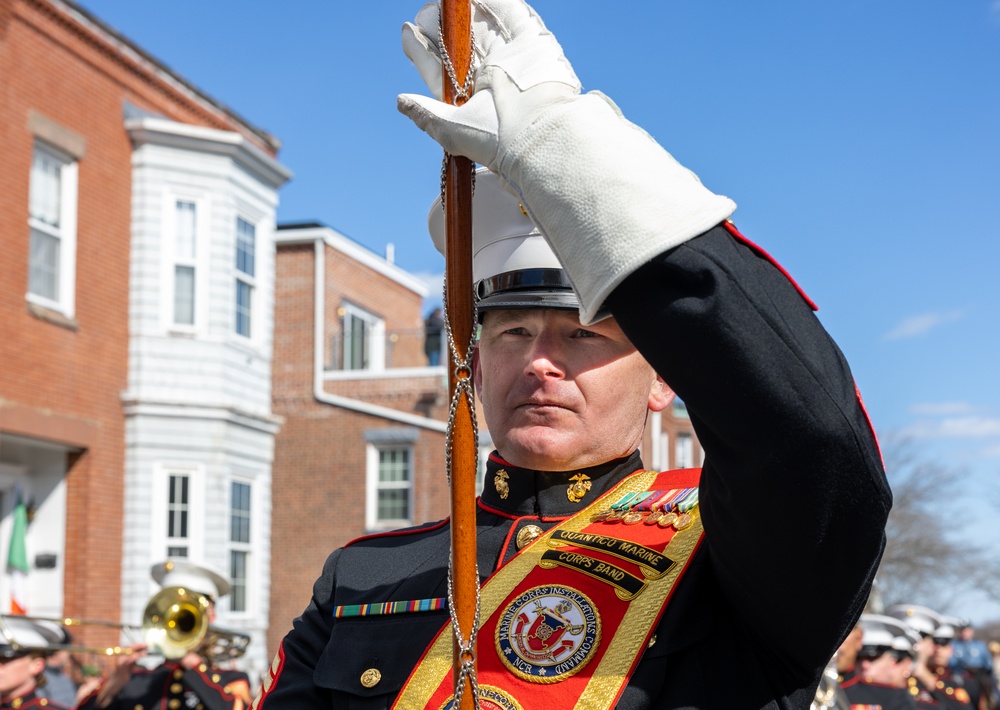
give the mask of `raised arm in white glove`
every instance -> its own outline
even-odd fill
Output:
[[[644,131],[624,118],[615,104],[598,92],[580,94],[581,85],[561,48],[535,11],[521,0],[472,0],[474,44],[474,94],[459,108],[441,102],[442,69],[438,41],[438,3],[425,4],[413,22],[403,26],[403,48],[437,98],[408,94],[398,96],[399,109],[452,154],[463,155],[499,174],[502,183],[520,199],[562,263],[581,301],[581,323],[599,320],[604,300],[629,274],[656,255],[694,237],[731,216],[735,203],[706,189],[696,175],[682,166]]]

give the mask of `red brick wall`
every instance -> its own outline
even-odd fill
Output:
[[[65,586],[66,613],[94,618],[118,619],[123,510],[124,424],[120,394],[127,385],[128,305],[131,181],[131,147],[123,123],[123,100],[170,118],[198,125],[237,130],[260,144],[260,138],[210,105],[168,85],[99,36],[44,0],[0,0],[0,251],[0,433],[17,433],[77,446],[84,450],[69,461]],[[85,153],[79,161],[75,318],[71,322],[27,305],[29,173],[34,139],[28,123],[33,111],[85,140]]]
[[[274,388],[274,412],[285,419],[276,441],[273,471],[272,512],[271,610],[268,643],[270,654],[309,601],[311,588],[329,552],[365,532],[366,445],[364,435],[366,430],[408,426],[318,402],[313,395],[314,246],[279,246],[276,269]],[[340,332],[338,309],[346,301],[386,320],[386,332],[423,332],[422,298],[406,288],[330,248],[325,247],[325,361],[329,363],[331,336]],[[325,391],[370,403],[441,420],[447,416],[447,403],[441,378],[389,378],[326,383]],[[414,509],[415,523],[447,517],[449,506],[442,434],[421,428],[419,440],[414,446]],[[413,337],[396,348],[394,366],[423,366],[426,362],[420,337]]]

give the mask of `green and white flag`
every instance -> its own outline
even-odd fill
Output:
[[[10,581],[10,613],[16,615],[27,615],[27,575],[30,568],[27,555],[26,540],[28,523],[27,510],[18,491],[17,499],[13,513],[13,526],[7,558],[7,568]]]

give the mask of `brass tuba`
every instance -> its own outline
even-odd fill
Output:
[[[142,627],[147,646],[150,651],[171,659],[180,658],[193,650],[213,663],[236,659],[244,654],[250,641],[250,635],[209,625],[208,614],[211,602],[207,596],[181,587],[165,587],[151,598],[144,611]]]
[[[207,596],[181,587],[165,587],[153,596],[146,605],[142,621],[142,635],[150,653],[160,654],[167,658],[181,658],[189,652],[199,648],[208,630],[210,601]]]

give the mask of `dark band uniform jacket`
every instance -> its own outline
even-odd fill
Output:
[[[637,348],[685,403],[706,456],[699,485],[705,537],[655,629],[655,642],[646,650],[616,706],[623,709],[696,708],[713,710],[808,708],[824,667],[863,609],[884,543],[884,525],[891,502],[878,447],[846,361],[813,313],[811,303],[771,260],[724,223],[636,268],[604,303]],[[315,710],[319,708],[389,708],[436,632],[449,621],[446,611],[336,619],[334,606],[446,597],[450,530],[446,521],[412,530],[364,538],[332,553],[314,587],[311,603],[282,642],[256,705],[264,710]],[[478,510],[478,565],[484,579],[516,552],[516,531],[530,522],[545,529],[582,508],[624,476],[643,467],[637,455],[586,471],[594,485],[579,505],[567,501],[569,478],[579,472],[550,473],[507,468],[509,494],[502,500],[492,479],[501,462],[493,455]],[[380,672],[379,682],[362,684],[362,676],[372,667]],[[479,639],[479,654],[494,652],[491,639]]]
[[[7,701],[0,702],[0,710],[32,710],[36,709],[55,710],[68,710],[65,706],[38,695],[34,690],[24,695],[13,698]]]
[[[851,703],[851,707],[874,708],[881,710],[914,710],[919,707],[911,693],[907,689],[871,682],[859,676],[845,683],[842,687]]]
[[[137,668],[123,689],[107,707],[111,710],[147,710],[199,708],[206,710],[242,710],[246,705],[230,686],[236,685],[245,690],[249,681],[247,674],[239,671],[223,670],[207,664],[191,669],[184,669],[178,662],[169,660],[152,669]],[[78,706],[78,710],[91,710],[96,707],[97,690]]]
[[[249,676],[241,671],[222,669],[202,659],[201,664],[186,669],[179,659],[168,659],[152,669],[135,666],[129,679],[107,707],[113,710],[177,710],[184,708],[207,710],[242,710],[246,707],[249,693]],[[210,567],[185,558],[174,558],[152,565],[150,572],[152,579],[164,589],[183,588],[190,592],[202,595],[213,601],[228,594],[232,584],[222,574]],[[92,710],[97,707],[98,689],[78,706],[78,710]]]

